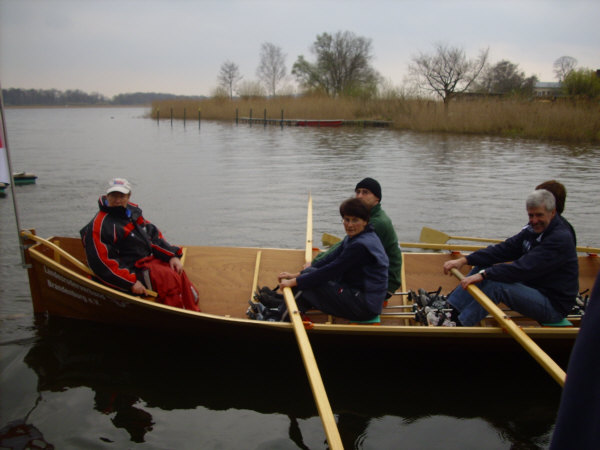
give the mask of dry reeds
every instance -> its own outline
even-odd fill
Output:
[[[472,100],[455,100],[446,105],[439,101],[400,98],[384,99],[334,98],[315,96],[311,97],[294,97],[260,98],[234,100],[214,98],[199,101],[169,100],[152,102],[152,117],[164,119],[174,118],[182,119],[185,113],[188,119],[193,120],[200,109],[204,120],[235,120],[236,112],[240,117],[249,117],[252,109],[252,117],[256,119],[263,118],[266,109],[268,119],[280,119],[283,110],[284,119],[338,119],[358,121],[366,120],[375,121],[379,120],[392,121],[392,128],[425,132],[438,132],[479,134],[577,142],[600,142],[600,105],[596,103],[577,103],[566,101],[541,101],[488,98]]]

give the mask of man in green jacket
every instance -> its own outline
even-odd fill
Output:
[[[388,297],[400,287],[401,283],[401,275],[402,255],[398,243],[398,239],[391,220],[382,208],[380,203],[382,196],[380,184],[372,178],[367,177],[360,181],[355,188],[355,196],[363,201],[370,209],[370,218],[369,223],[373,225],[376,233],[381,241],[389,259],[388,290]],[[315,261],[319,259],[336,247],[340,243],[336,243],[325,252],[319,254],[315,257]]]

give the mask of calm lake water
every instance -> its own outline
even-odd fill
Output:
[[[315,243],[323,232],[343,234],[337,209],[340,202],[353,194],[355,183],[367,175],[378,179],[383,187],[382,205],[394,222],[400,241],[417,241],[423,225],[454,235],[504,238],[517,232],[526,222],[524,199],[534,186],[547,179],[558,179],[569,189],[565,215],[577,230],[578,244],[600,247],[598,185],[600,170],[600,147],[497,138],[454,136],[359,128],[317,129],[207,122],[157,122],[148,118],[146,108],[66,109],[9,109],[6,113],[13,170],[37,173],[37,185],[15,187],[21,227],[35,228],[40,236],[74,235],[96,213],[96,201],[110,177],[127,177],[133,184],[133,198],[172,243],[303,248],[308,193],[313,196]],[[299,355],[295,349],[270,348],[234,348],[210,341],[188,342],[179,337],[141,335],[103,326],[79,326],[70,322],[35,323],[26,275],[20,264],[11,192],[0,203],[0,429],[19,419],[33,425],[55,448],[70,448],[243,449],[327,448],[325,438]],[[560,396],[558,385],[523,351],[504,354],[451,353],[441,348],[434,354],[423,354],[418,350],[372,349],[348,353],[322,348],[315,352],[345,447],[365,449],[400,448],[487,448],[547,448]]]

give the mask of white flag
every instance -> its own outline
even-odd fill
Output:
[[[9,173],[7,156],[3,141],[2,142],[2,137],[0,134],[0,183],[10,184],[11,180],[10,173]]]

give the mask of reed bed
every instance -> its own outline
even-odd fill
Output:
[[[588,102],[556,101],[541,101],[489,98],[470,100],[455,100],[446,105],[439,101],[399,98],[383,99],[333,98],[325,97],[279,97],[277,98],[227,99],[213,98],[199,101],[179,100],[153,101],[151,116],[156,119],[180,119],[197,120],[200,112],[202,120],[233,120],[237,117],[263,118],[266,110],[266,118],[280,120],[283,114],[284,120],[303,119],[319,120],[338,119],[353,121],[390,121],[393,129],[423,132],[438,132],[505,136],[546,140],[558,140],[576,143],[600,143],[600,104]]]

